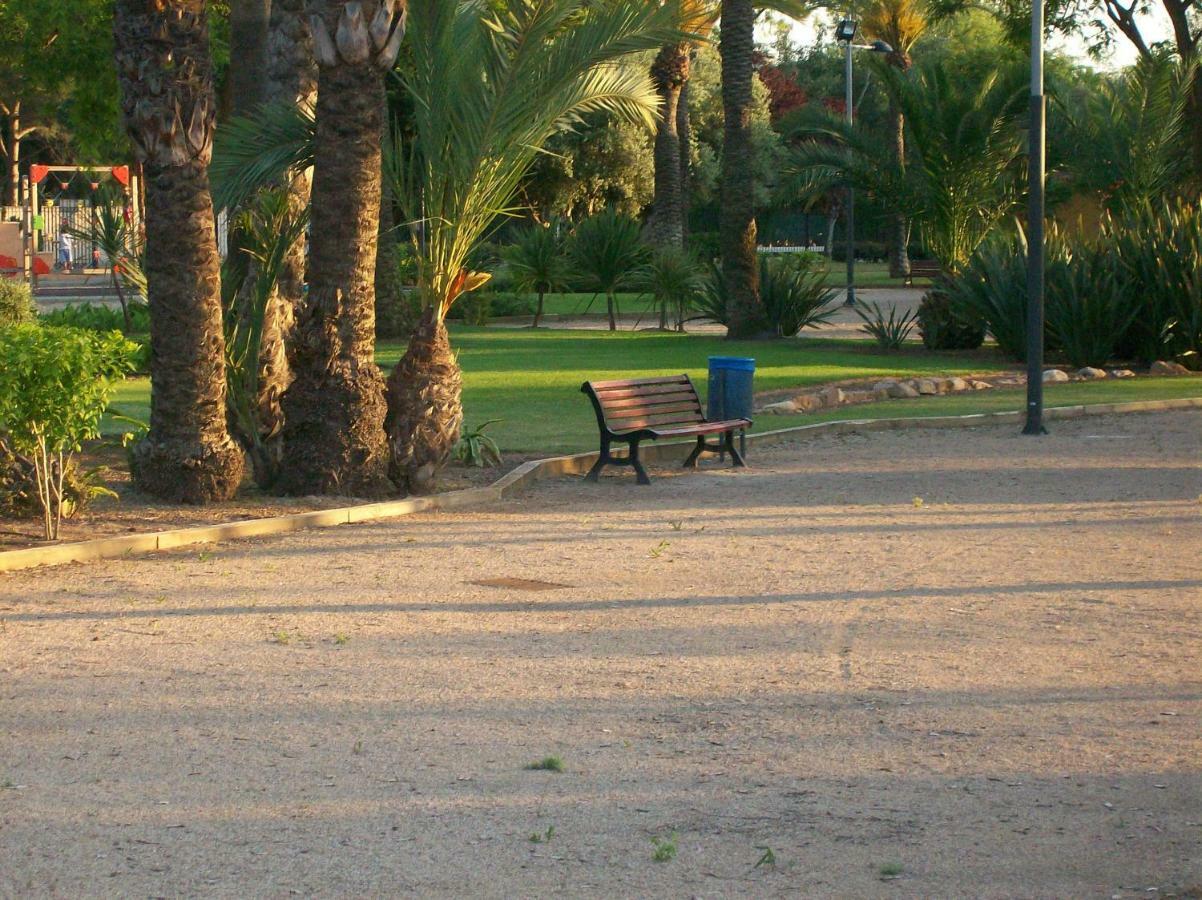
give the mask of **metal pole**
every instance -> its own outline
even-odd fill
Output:
[[[847,256],[846,263],[847,280],[845,306],[854,306],[856,302],[854,280],[855,254],[854,189],[849,182],[846,193],[846,220]],[[854,125],[853,66],[853,54],[852,41],[848,39],[846,43],[845,60],[845,111],[846,121],[849,128]]]
[[[1044,16],[1043,0],[1033,0],[1031,39],[1031,75],[1029,153],[1028,264],[1027,280],[1028,302],[1027,335],[1027,416],[1023,434],[1032,435],[1047,434],[1043,422],[1044,288],[1044,252],[1045,110],[1043,61],[1043,38]]]

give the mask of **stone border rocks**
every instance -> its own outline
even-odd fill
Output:
[[[248,520],[0,552],[0,572],[74,562],[84,562],[229,540],[282,534],[298,530],[395,518],[429,510],[473,509],[513,496],[550,477],[587,473],[598,456],[593,452],[527,461],[491,485],[426,497],[380,502],[262,519]],[[1021,411],[1011,411],[968,415],[831,421],[750,434],[746,439],[758,447],[827,434],[914,428],[943,428],[966,427],[1021,421]],[[1084,416],[1202,408],[1202,397],[1171,400],[1052,407],[1045,410],[1044,420],[1070,419]],[[694,444],[687,442],[644,445],[639,452],[646,462],[682,461]]]

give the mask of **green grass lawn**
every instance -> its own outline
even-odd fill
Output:
[[[704,395],[708,355],[752,356],[757,360],[756,389],[763,391],[848,379],[928,374],[949,375],[997,371],[1007,367],[995,353],[929,354],[916,347],[899,353],[882,353],[866,342],[807,339],[773,342],[734,342],[711,336],[629,332],[539,331],[453,327],[452,338],[464,370],[464,411],[469,427],[489,419],[503,420],[488,429],[506,452],[554,454],[592,449],[596,439],[595,418],[579,387],[584,380],[689,373]],[[1022,408],[1022,391],[989,391],[964,395],[864,405],[811,416],[761,417],[755,430],[766,430],[834,418],[859,418],[962,413]],[[1049,405],[1192,396],[1202,396],[1202,379],[1184,378],[1049,385],[1047,395]],[[148,419],[149,383],[144,377],[122,383],[113,404],[117,410],[140,420]],[[387,342],[379,347],[379,363],[390,369],[402,352],[401,344]],[[119,434],[126,426],[109,421],[104,430]]]

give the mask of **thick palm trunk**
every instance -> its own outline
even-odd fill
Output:
[[[390,475],[398,487],[416,495],[433,491],[437,473],[447,463],[459,437],[463,417],[461,401],[462,375],[443,322],[435,319],[432,308],[427,308],[411,338],[406,352],[390,375],[388,382],[388,431],[391,453]]]
[[[689,236],[689,212],[691,200],[690,180],[691,176],[691,125],[689,109],[689,83],[687,79],[682,85],[677,107],[677,132],[679,147],[681,221],[682,244],[687,247]]]
[[[679,111],[682,88],[688,76],[689,60],[687,47],[680,43],[661,48],[651,68],[651,77],[661,101],[660,115],[654,145],[654,196],[651,215],[647,227],[647,237],[652,244],[662,247],[682,247],[684,239],[682,224],[681,146],[679,132]]]
[[[759,296],[758,269],[756,257],[757,235],[754,213],[753,149],[751,145],[751,123],[755,9],[751,0],[722,0],[720,44],[724,122],[724,137],[721,174],[720,236],[723,279],[729,304],[728,336],[734,338],[753,337],[764,330],[763,311]]]
[[[303,298],[305,267],[305,239],[302,234],[289,250],[265,308],[258,359],[260,368],[256,404],[257,441],[252,435],[238,434],[238,439],[247,450],[252,463],[254,481],[262,488],[271,490],[279,479],[283,458],[282,436],[284,420],[281,399],[293,379],[288,354],[297,309]],[[304,0],[273,0],[265,39],[266,78],[262,83],[260,96],[263,102],[313,105],[316,95],[316,66],[308,30],[303,20]],[[300,216],[308,207],[310,185],[308,173],[297,173],[287,185],[291,215]],[[238,307],[248,316],[252,305],[248,300],[259,270],[258,264],[250,259],[245,287],[246,296]]]
[[[271,6],[271,0],[231,0],[229,20],[230,59],[227,80],[230,114],[236,116],[249,116],[262,101],[264,86],[263,72],[265,67]]]
[[[402,285],[392,190],[388,173],[384,172],[382,176],[381,202],[380,207],[375,275],[377,336],[403,339],[410,334],[414,325],[411,315],[406,314],[404,293]],[[389,147],[391,139],[389,116],[389,105],[386,98],[381,111],[382,147]]]
[[[908,243],[910,227],[906,216],[900,213],[893,216],[892,239],[889,253],[890,277],[903,278],[910,274],[910,263],[908,255]],[[905,148],[904,115],[898,105],[891,101],[890,106],[890,127],[895,159],[899,167],[905,169]]]
[[[326,3],[323,18],[313,17],[315,49],[319,66],[314,177],[311,199],[310,292],[298,313],[293,335],[293,381],[283,396],[284,446],[280,490],[293,494],[334,493],[376,496],[388,490],[383,377],[374,361],[374,287],[381,181],[381,112],[383,101],[383,73],[396,58],[392,31],[368,31],[379,4],[334,1]]]
[[[151,322],[151,408],[149,433],[134,448],[130,458],[133,481],[137,489],[164,499],[196,503],[227,499],[236,491],[242,476],[243,454],[227,432],[225,402],[225,351],[221,317],[219,264],[207,170],[211,152],[215,109],[204,0],[187,0],[165,8],[153,0],[118,0],[115,9],[115,42],[125,124],[137,157],[143,166],[146,195],[146,266]]]

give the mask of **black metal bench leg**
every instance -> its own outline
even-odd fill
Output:
[[[610,444],[608,440],[603,439],[601,443],[599,457],[585,477],[585,481],[597,482],[601,471],[605,465],[611,461],[610,452]]]
[[[638,484],[647,485],[651,483],[649,478],[645,470],[640,461],[638,453],[638,441],[631,441],[629,445],[629,461],[636,474]]]
[[[730,453],[733,467],[747,467],[744,458],[736,448],[734,441],[734,430],[725,432],[723,442],[727,451]]]
[[[689,468],[696,468],[698,459],[701,454],[706,448],[704,435],[699,435],[694,448],[684,462],[682,467]]]

